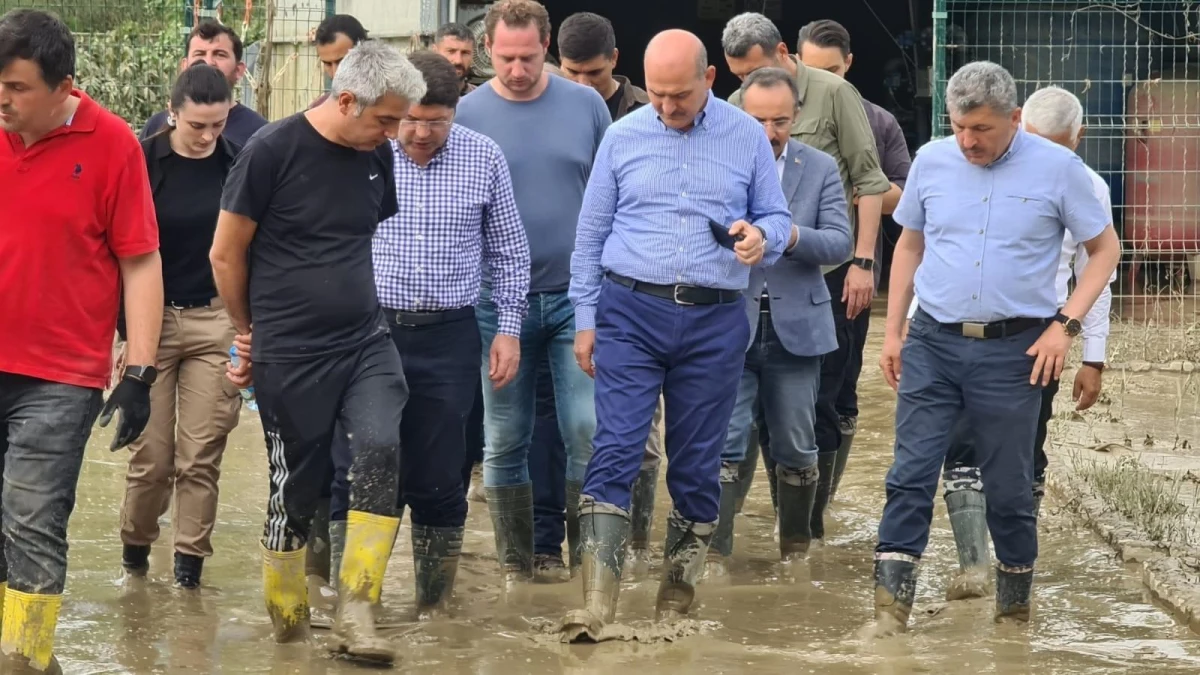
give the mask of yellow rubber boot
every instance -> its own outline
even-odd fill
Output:
[[[0,630],[0,651],[4,656],[3,673],[62,673],[52,653],[55,632],[61,604],[61,595],[45,595],[25,593],[6,588],[4,593],[3,620]]]
[[[347,521],[346,543],[339,574],[339,601],[334,631],[337,639],[337,651],[349,657],[384,664],[392,664],[395,659],[395,651],[389,643],[376,635],[372,605],[380,600],[384,576],[400,524],[400,519],[357,511],[349,511]]]
[[[306,641],[310,636],[309,609],[305,571],[305,549],[288,552],[271,551],[263,547],[263,585],[267,611],[272,621],[275,640],[279,643],[290,643]]]

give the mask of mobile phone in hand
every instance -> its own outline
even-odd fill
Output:
[[[723,225],[710,218],[709,225],[718,244],[726,249],[733,250],[735,243],[744,239],[744,235],[740,235],[734,236],[729,233],[729,227]]]

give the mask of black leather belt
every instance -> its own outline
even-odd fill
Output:
[[[169,300],[165,302],[165,306],[180,310],[184,310],[198,308],[206,308],[212,306],[212,299],[205,299],[201,300],[193,300],[185,301]]]
[[[732,303],[742,298],[742,292],[732,290],[707,288],[688,285],[663,285],[641,282],[609,271],[606,276],[611,280],[634,291],[669,300],[679,305],[707,305]]]
[[[475,308],[469,306],[450,310],[426,311],[403,311],[384,308],[384,312],[389,323],[411,327],[436,325],[475,317]]]
[[[1017,318],[1002,320],[986,323],[942,323],[937,321],[922,309],[918,308],[917,313],[927,320],[936,324],[941,331],[954,334],[977,339],[996,339],[1015,335],[1034,328],[1043,327],[1049,324],[1053,319],[1023,318]]]

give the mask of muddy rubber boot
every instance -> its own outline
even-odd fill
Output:
[[[134,545],[124,544],[122,550],[122,568],[128,575],[140,577],[145,577],[149,569],[149,556],[151,552],[151,546]]]
[[[1002,565],[997,565],[996,572],[996,600],[995,619],[997,623],[1008,621],[1020,623],[1027,623],[1031,617],[1031,598],[1033,579],[1033,568],[1009,568]]]
[[[643,464],[632,487],[631,513],[630,511],[631,529],[629,550],[627,555],[625,573],[629,578],[640,578],[648,574],[650,561],[649,544],[650,531],[652,527],[659,468],[659,463],[649,465]]]
[[[275,642],[284,644],[307,641],[310,637],[310,610],[307,597],[307,586],[304,575],[304,549],[287,552],[280,552],[268,550],[260,544],[263,556],[263,588],[267,611],[273,625]]]
[[[580,508],[581,537],[583,541],[581,574],[583,578],[584,609],[570,611],[560,623],[560,639],[564,642],[598,642],[605,624],[611,622],[615,617],[621,575],[630,528],[630,517],[625,511],[609,504],[597,504],[588,496]]]
[[[486,488],[487,501],[493,524],[497,555],[503,571],[506,588],[514,584],[533,580],[533,492],[531,483],[510,486]]]
[[[347,520],[330,521],[329,528],[330,572],[329,584],[336,593],[337,589],[341,564],[345,549],[347,526]]]
[[[986,519],[986,503],[978,468],[963,467],[946,470],[943,474],[944,496],[957,550],[960,569],[947,588],[946,599],[950,601],[987,597],[990,572],[990,556],[988,548],[988,531]]]
[[[830,503],[834,500],[847,464],[849,454],[857,429],[857,417],[839,416],[839,423],[841,438],[841,442],[836,452],[832,482],[829,498]]]
[[[816,495],[819,469],[815,466],[797,470],[777,465],[776,470],[779,486],[779,520],[780,534],[779,538],[781,561],[788,562],[805,559],[809,550],[812,538],[811,527],[811,516]]]
[[[323,584],[329,584],[331,566],[329,536],[330,522],[329,499],[322,499],[317,502],[317,507],[311,525],[306,550],[306,575],[309,580],[310,596],[314,587],[314,576]]]
[[[376,635],[374,606],[380,601],[384,576],[400,524],[398,518],[352,510],[348,514],[344,556],[339,573],[339,596],[334,631],[336,652],[350,658],[380,664],[392,664],[395,660],[395,651],[389,641]]]
[[[467,500],[479,503],[487,503],[486,492],[484,486],[483,471],[483,467],[482,463],[475,463],[472,468],[469,487],[467,493]]]
[[[704,568],[704,562],[716,524],[699,524],[686,521],[674,510],[669,518],[665,543],[664,570],[657,596],[656,607],[657,620],[661,622],[672,622],[687,616],[695,596],[695,586]]]
[[[581,564],[580,555],[579,501],[582,482],[567,480],[565,484],[565,511],[566,517],[565,526],[568,550],[568,563],[570,576],[574,577],[578,572]]]
[[[729,565],[733,548],[734,524],[738,491],[737,483],[739,463],[722,462],[720,472],[720,486],[721,490],[719,502],[718,521],[711,536],[706,556],[702,578],[707,582],[717,582],[728,579],[729,574]]]
[[[885,553],[883,559],[876,557],[874,569],[875,592],[874,597],[874,610],[875,618],[874,633],[877,638],[905,632],[915,597],[918,558],[903,554]]]
[[[815,544],[820,546],[825,536],[824,515],[829,502],[832,488],[837,452],[819,453],[817,465],[819,474],[810,524],[811,534]]]
[[[759,444],[757,431],[752,428],[745,458],[738,464],[737,475],[737,498],[735,504],[735,513],[742,513],[746,499],[750,490],[758,464],[759,456],[761,452]]]
[[[412,544],[416,590],[416,601],[418,613],[422,615],[443,610],[451,596],[461,554],[464,531],[464,527],[433,527],[414,524],[412,528]]]
[[[54,637],[61,605],[61,595],[24,593],[7,588],[4,593],[3,614],[0,629],[0,673],[53,673],[61,675],[62,670],[53,654]]]
[[[195,590],[200,587],[204,558],[197,556],[175,552],[174,557],[174,566],[175,586],[180,589]]]

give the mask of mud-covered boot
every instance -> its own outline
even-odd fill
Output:
[[[568,479],[565,483],[565,511],[566,517],[565,524],[568,552],[567,559],[570,576],[575,576],[578,572],[581,564],[580,553],[580,547],[579,502],[582,483]]]
[[[331,570],[330,549],[329,536],[330,522],[329,499],[322,499],[318,501],[310,529],[306,549],[305,566],[309,589],[310,598],[314,597],[319,591],[322,586],[329,585]]]
[[[352,510],[348,513],[345,549],[339,573],[339,594],[334,631],[336,652],[350,658],[381,664],[392,664],[395,659],[395,650],[389,642],[376,634],[374,605],[380,600],[385,572],[400,524],[398,518]]]
[[[329,583],[335,593],[338,586],[339,573],[345,548],[347,527],[347,520],[329,521],[330,575]]]
[[[735,513],[742,513],[746,499],[750,491],[757,468],[760,452],[758,436],[757,431],[752,428],[745,458],[738,464],[737,475],[737,497],[735,503]]]
[[[180,589],[193,590],[199,589],[204,561],[203,557],[175,552],[174,557],[174,566],[175,586]]]
[[[631,529],[629,550],[627,555],[625,573],[629,578],[640,578],[648,574],[650,561],[649,544],[650,531],[652,527],[659,467],[659,463],[649,464],[644,463],[641,467],[632,488],[631,513],[630,511]]]
[[[996,597],[995,622],[1011,621],[1021,623],[1028,622],[1031,617],[1031,598],[1033,578],[1033,567],[1015,568],[997,564],[996,573]]]
[[[275,642],[283,644],[307,641],[310,636],[310,610],[307,597],[307,586],[304,574],[305,549],[285,552],[273,551],[263,548],[263,586],[267,611],[273,625]]]
[[[818,479],[810,523],[810,527],[814,545],[822,545],[825,535],[824,515],[830,499],[836,462],[836,452],[818,453]]]
[[[811,529],[811,516],[817,489],[819,469],[815,466],[797,470],[777,465],[776,470],[778,481],[780,544],[781,561],[786,562],[805,559],[809,550],[812,538]]]
[[[841,442],[836,452],[829,498],[830,503],[835,499],[848,459],[857,429],[857,417],[839,416],[839,427],[841,435]]]
[[[582,556],[581,574],[583,578],[584,609],[570,611],[560,623],[560,637],[563,642],[599,641],[604,625],[614,620],[625,553],[630,530],[630,516],[624,510],[609,504],[598,504],[586,495],[580,507],[580,520],[582,544]]]
[[[947,601],[987,597],[990,572],[990,557],[988,547],[988,532],[986,518],[986,500],[983,492],[979,469],[971,467],[946,469],[943,474],[944,496],[957,550],[960,567],[958,572],[947,587],[946,596]]]
[[[479,503],[487,503],[486,491],[484,486],[483,469],[482,463],[477,463],[473,465],[470,479],[470,483],[467,492],[467,500]]]
[[[432,527],[412,524],[412,544],[418,613],[424,615],[443,610],[451,596],[460,558],[464,531],[464,527]]]
[[[151,546],[147,545],[133,545],[125,544],[122,548],[122,568],[128,576],[145,577],[149,570],[149,556],[151,552]]]
[[[875,616],[874,633],[876,638],[906,632],[915,596],[918,558],[906,554],[890,553],[876,554],[874,570],[875,591],[874,596],[874,612]]]
[[[703,579],[708,582],[719,582],[727,579],[729,574],[729,565],[733,548],[734,526],[738,488],[737,484],[739,463],[722,462],[720,472],[720,486],[721,490],[719,504],[718,521],[712,534],[704,565]]]
[[[656,603],[656,616],[659,621],[670,622],[686,616],[694,600],[696,584],[703,570],[705,558],[716,524],[702,524],[685,521],[677,511],[673,511],[669,518],[665,543],[664,568]]]
[[[6,588],[3,591],[3,607],[0,633],[0,673],[22,674],[27,673],[62,675],[63,671],[53,654],[54,637],[61,605],[61,595],[25,593]]]
[[[497,555],[502,568],[506,587],[511,588],[514,584],[529,581],[533,578],[533,492],[531,483],[517,485],[486,488],[487,501],[493,524]]]

